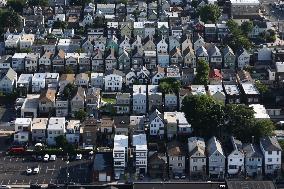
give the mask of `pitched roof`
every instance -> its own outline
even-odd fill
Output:
[[[75,80],[75,74],[62,74],[59,80],[61,81],[65,81],[66,80],[73,83]]]
[[[181,156],[185,154],[184,148],[183,147],[181,143],[177,141],[173,141],[168,143],[167,144],[167,151],[168,155],[173,156]]]
[[[259,145],[247,144],[243,144],[243,150],[246,158],[261,158],[263,157]]]
[[[210,138],[207,143],[206,148],[208,156],[209,157],[217,151],[219,151],[219,153],[221,153],[224,157],[224,154],[221,144],[217,139],[215,136],[211,138]]]
[[[47,89],[47,90],[42,91],[39,98],[39,101],[44,102],[55,102],[55,100],[56,90],[51,89]]]
[[[267,136],[265,137],[264,137],[260,139],[260,143],[266,152],[267,151],[281,151],[282,149],[278,142],[276,137],[274,136]]]

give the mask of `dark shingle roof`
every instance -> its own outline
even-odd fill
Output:
[[[260,142],[263,147],[265,151],[281,151],[282,149],[278,142],[276,137],[274,136],[267,137],[269,136],[265,137],[264,137],[260,139]]]

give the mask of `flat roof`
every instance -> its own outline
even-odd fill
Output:
[[[32,80],[33,74],[21,74],[17,82],[18,84],[21,83],[26,83],[31,81]]]
[[[148,146],[147,145],[146,134],[136,134],[138,135],[133,135],[133,146],[144,145]]]
[[[270,119],[270,116],[268,115],[266,110],[264,106],[260,104],[252,104],[248,106],[251,107],[252,107],[255,113],[254,112],[254,117],[258,119]]]
[[[237,85],[224,85],[225,90],[228,95],[239,95],[240,93],[239,89],[238,89]]]
[[[15,123],[15,125],[26,125],[31,124],[32,120],[31,118],[16,118]]]
[[[257,94],[255,95],[259,94],[259,92],[255,86],[254,84],[248,83],[243,83],[241,84],[243,89],[246,94]]]
[[[147,93],[146,89],[146,85],[133,85],[133,94],[144,93],[146,94]]]
[[[115,135],[114,140],[114,149],[125,148],[123,149],[128,148],[128,136],[124,135]]]
[[[32,121],[32,129],[46,129],[48,120],[48,118],[34,118]]]
[[[191,93],[194,95],[205,95],[206,93],[205,86],[203,85],[191,85]]]
[[[52,130],[60,130],[65,129],[65,117],[51,117],[49,120],[48,126],[47,129]]]
[[[22,59],[26,57],[28,53],[15,53],[12,58],[15,59]]]
[[[39,100],[40,95],[38,94],[29,94],[25,100],[21,108],[21,110],[28,109],[36,109],[37,111]]]
[[[208,85],[208,89],[211,95],[213,95],[218,92],[220,92],[224,94],[223,88],[222,85]]]

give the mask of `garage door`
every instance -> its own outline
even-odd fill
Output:
[[[103,181],[103,182],[107,181],[106,174],[107,173],[99,173],[99,181]]]

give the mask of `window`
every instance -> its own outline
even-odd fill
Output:
[[[178,163],[178,167],[182,167],[182,163]]]
[[[268,154],[271,155],[272,155],[272,151],[268,151]]]

